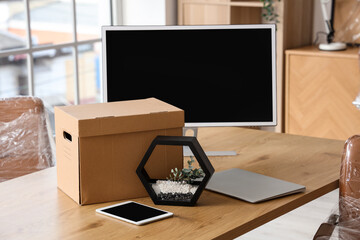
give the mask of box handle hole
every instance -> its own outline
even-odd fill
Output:
[[[65,131],[63,131],[63,135],[64,139],[68,140],[68,141],[72,142],[72,138],[71,134],[70,134]]]

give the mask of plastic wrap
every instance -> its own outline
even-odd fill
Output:
[[[339,184],[339,198],[337,207],[333,209],[332,213],[325,223],[320,227],[314,238],[316,240],[356,240],[360,239],[360,135],[355,135],[348,139],[345,144],[341,161],[341,166]]]
[[[360,110],[360,92],[359,92],[353,102],[352,102],[355,107]],[[359,61],[358,60],[359,66],[360,69],[360,50],[358,53],[358,57]]]
[[[54,150],[54,145],[53,140],[50,134],[50,128],[47,120],[47,116],[41,99],[34,97],[16,97],[12,98],[0,99],[0,182],[53,166],[55,165]]]
[[[336,13],[335,20],[339,23],[335,30],[334,41],[337,42],[343,42],[351,44],[356,44],[357,46],[360,42],[360,23],[359,25],[360,17],[360,0],[344,0],[336,3],[337,12]]]

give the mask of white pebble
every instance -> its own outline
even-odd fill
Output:
[[[161,180],[157,180],[156,184],[159,188],[161,193],[177,193],[186,194],[190,192],[193,194],[194,194],[197,188],[197,186],[194,186],[185,182],[175,181]]]

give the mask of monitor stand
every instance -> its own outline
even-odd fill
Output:
[[[205,151],[205,154],[208,156],[233,156],[237,155],[235,151]],[[190,130],[194,133],[193,134],[192,136],[197,137],[198,135],[198,128],[196,127],[184,127],[183,130],[183,136],[186,136],[186,132]],[[193,154],[189,147],[185,146],[184,147],[184,156],[193,156]]]

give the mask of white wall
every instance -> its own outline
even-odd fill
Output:
[[[321,32],[327,32],[327,31],[324,20],[321,7],[321,0],[314,0],[314,6],[313,25],[313,41],[315,41],[317,36],[318,36],[318,40],[317,43],[324,43],[328,40],[326,40],[326,36],[325,34],[321,34]],[[329,4],[327,4],[327,9],[328,17],[330,17],[331,11],[331,0]]]
[[[122,0],[122,7],[123,15],[122,24],[125,25],[175,25],[177,22],[177,7],[176,0]]]

